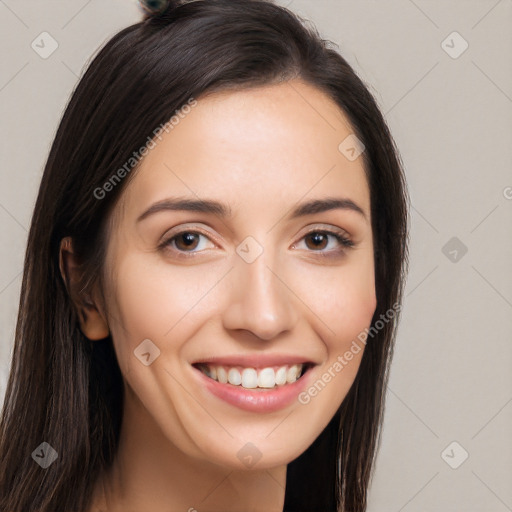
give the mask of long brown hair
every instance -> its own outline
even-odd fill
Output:
[[[298,77],[326,93],[348,117],[354,131],[365,147],[363,157],[370,191],[377,301],[372,325],[401,300],[407,264],[408,201],[401,162],[390,132],[372,95],[343,57],[311,27],[286,9],[265,0],[198,0],[191,2],[172,2],[162,11],[120,31],[96,54],[73,94],[63,116],[46,163],[29,231],[12,362],[0,423],[0,510],[12,512],[37,510],[44,512],[85,510],[90,507],[93,487],[100,471],[111,464],[116,451],[123,407],[122,377],[110,337],[93,343],[80,332],[76,313],[59,270],[59,248],[62,237],[72,236],[74,251],[84,267],[84,292],[100,280],[106,245],[106,221],[128,180],[123,180],[100,199],[95,191],[106,183],[159,126],[167,122],[186,101],[210,92],[272,84]],[[366,498],[380,436],[388,371],[399,313],[368,340],[356,379],[335,416],[313,444],[288,466],[284,511],[360,512],[366,510]],[[57,459],[46,470],[34,462],[32,453],[46,442],[57,452]]]

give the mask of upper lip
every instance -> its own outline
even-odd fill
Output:
[[[219,357],[211,357],[194,361],[192,364],[197,364],[204,363],[214,365],[230,367],[240,366],[248,368],[262,368],[276,366],[282,366],[294,364],[314,364],[312,360],[302,356],[281,354],[260,354],[256,355],[231,355]]]

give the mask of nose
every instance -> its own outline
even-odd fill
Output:
[[[248,263],[238,256],[235,260],[235,267],[230,274],[228,302],[223,315],[223,325],[228,330],[243,330],[248,331],[262,340],[271,340],[294,328],[299,318],[299,313],[296,306],[297,300],[287,282],[285,273],[268,252],[264,251],[254,262]]]

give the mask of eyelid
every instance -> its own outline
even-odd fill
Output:
[[[180,234],[184,232],[196,232],[201,234],[206,237],[211,241],[214,242],[216,237],[210,232],[192,223],[186,223],[184,224],[180,224],[172,228],[164,234],[161,238],[159,245],[164,245],[168,243],[171,239]],[[218,245],[218,241],[214,243]]]
[[[306,227],[307,231],[301,236],[304,236],[312,232],[323,231],[334,232],[347,238],[352,238],[352,235],[346,230],[337,226],[326,224],[321,223],[319,224],[313,224]]]

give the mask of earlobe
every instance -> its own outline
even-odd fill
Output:
[[[83,295],[77,288],[80,281],[79,266],[72,248],[72,241],[71,237],[66,237],[61,240],[59,255],[59,266],[61,275],[63,279],[70,298],[77,313],[81,331],[89,340],[100,340],[108,337],[110,333],[106,319],[98,305],[89,295]]]

